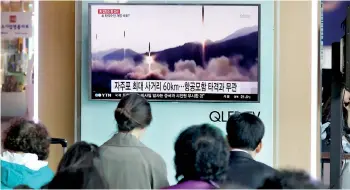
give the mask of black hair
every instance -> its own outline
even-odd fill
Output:
[[[148,101],[143,97],[135,93],[133,93],[123,97],[118,104],[118,105],[114,113],[115,120],[117,121],[118,126],[118,130],[121,132],[129,132],[136,128],[142,128],[146,127],[151,123],[152,119],[151,107]]]
[[[10,126],[4,131],[3,148],[10,151],[28,153],[36,154],[39,160],[46,160],[49,154],[50,140],[48,132],[46,128],[43,124],[34,122],[34,121],[23,118],[16,118],[10,122]]]
[[[229,149],[221,130],[208,124],[203,124],[201,125],[195,125],[188,128],[181,132],[175,143],[175,156],[174,160],[176,171],[176,178],[179,180],[199,180],[217,182],[223,182],[228,166]]]
[[[282,171],[277,171],[274,175],[267,178],[265,180],[262,186],[257,189],[322,189],[326,188],[322,183],[318,181],[311,178],[311,176],[304,171],[300,170],[280,170]]]
[[[264,125],[260,118],[254,115],[247,112],[243,113],[237,113],[230,116],[227,122],[226,127],[227,136],[230,147],[234,148],[242,149],[254,151],[261,142],[265,132]]]
[[[62,158],[58,166],[57,172],[58,171],[59,172],[64,170],[70,167],[82,167],[86,166],[93,165],[95,159],[99,159],[100,158],[99,147],[96,145],[82,141],[74,144],[69,148]]]
[[[93,165],[89,165],[91,166],[75,167],[70,167],[58,172],[52,180],[52,181],[43,187],[43,189],[108,189],[108,185],[104,178],[102,177],[101,172]]]

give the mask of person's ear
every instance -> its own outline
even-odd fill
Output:
[[[255,150],[256,153],[260,153],[263,145],[262,146],[262,142],[260,142]]]

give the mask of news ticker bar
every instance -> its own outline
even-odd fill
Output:
[[[127,93],[180,93],[184,94],[193,93],[216,94],[258,94],[258,82],[251,82],[229,81],[193,81],[155,80],[111,80],[111,93],[121,93],[119,92]]]
[[[197,101],[203,100],[204,101],[236,101],[257,102],[258,100],[258,94],[206,94],[200,93],[202,94],[196,93],[137,93],[139,94],[147,99],[151,100],[164,101],[184,101],[188,100],[188,101],[192,100]],[[128,95],[130,93],[93,93],[92,95],[92,99],[107,100],[116,100],[120,99],[124,96]]]

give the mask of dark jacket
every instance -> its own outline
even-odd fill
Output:
[[[163,159],[155,152],[148,148],[135,137],[133,135],[126,133],[118,133],[101,146],[101,151],[102,163],[104,174],[110,189],[155,189],[168,186],[166,165]]]
[[[254,160],[251,155],[245,152],[241,151],[231,151],[230,156],[229,165],[229,169],[227,173],[227,183],[234,183],[238,185],[241,185],[248,188],[257,188],[261,186],[266,178],[274,174],[276,170],[269,166],[260,162]]]

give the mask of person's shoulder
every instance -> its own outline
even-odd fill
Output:
[[[161,162],[162,163],[164,162],[165,164],[165,162],[161,156],[159,155],[161,154],[159,154],[150,148],[148,147],[140,147],[142,153],[148,158],[152,160],[154,161],[152,162],[159,163]]]
[[[2,171],[4,170],[15,171],[15,172],[19,173],[29,170],[26,166],[19,164],[6,161],[2,160],[0,161],[1,163],[1,167]]]
[[[54,176],[54,172],[48,167],[50,166],[45,166],[35,172],[25,174],[25,181],[27,181],[23,184],[27,185],[32,188],[36,189],[40,188],[48,183],[52,180]]]
[[[1,159],[0,161],[1,165],[1,167],[17,167],[15,166],[19,164],[15,164]],[[20,164],[19,166],[21,166]]]
[[[39,188],[46,183],[47,183],[52,180],[54,176],[54,172],[48,167],[50,166],[44,166],[37,170],[34,170],[27,167],[23,165],[18,164],[4,161],[2,159],[1,164],[1,168],[3,173],[4,172],[8,173],[9,178],[8,176],[6,179],[2,178],[2,183],[9,184],[16,182],[18,185],[23,184],[28,185],[31,187],[35,188]]]
[[[27,171],[23,173],[31,187],[40,187],[51,181],[54,176],[54,172],[52,170],[49,166],[45,166],[36,171]]]
[[[260,170],[266,173],[270,173],[272,174],[276,172],[276,170],[272,167],[264,163],[257,161],[255,161],[255,162],[259,168],[259,170]]]
[[[53,178],[54,174],[53,170],[48,166],[44,166],[46,167],[42,167],[40,170],[42,175],[47,177],[48,178]]]

